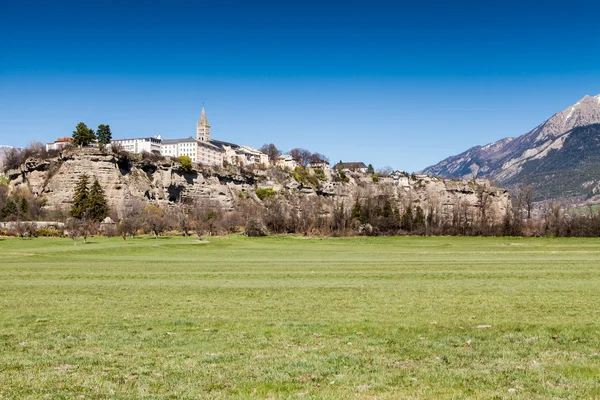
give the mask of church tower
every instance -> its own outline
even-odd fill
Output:
[[[206,117],[204,106],[203,105],[200,119],[197,123],[197,137],[196,135],[197,140],[206,142],[210,141],[210,125]]]

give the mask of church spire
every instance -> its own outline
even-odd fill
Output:
[[[200,120],[200,124],[203,125],[210,125],[207,119],[205,111],[204,106],[202,108]]]
[[[196,131],[197,129],[196,136],[197,140],[208,142],[210,141],[210,125],[207,119],[203,104],[201,115],[199,120],[196,125]]]

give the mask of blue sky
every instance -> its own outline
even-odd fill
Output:
[[[460,1],[383,2],[333,1],[147,1],[143,2],[93,1],[0,1],[0,144],[24,146],[32,140],[47,141],[70,134],[80,120],[92,127],[102,123],[110,124],[115,137],[135,137],[160,134],[164,137],[192,136],[204,102],[214,138],[255,146],[273,142],[284,151],[299,146],[326,154],[333,160],[360,160],[376,165],[416,171],[470,147],[527,132],[547,118],[585,96],[600,94],[600,29],[597,22],[600,9],[596,2]]]

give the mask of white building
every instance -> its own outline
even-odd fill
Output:
[[[192,162],[208,165],[217,165],[221,166],[223,163],[223,150],[219,147],[209,142],[200,141],[192,137],[184,139],[169,139],[163,140],[161,148],[161,153],[163,156],[172,157],[189,156]]]
[[[246,165],[255,163],[268,165],[268,156],[258,150],[248,146],[241,146],[231,143],[211,139],[211,126],[207,119],[204,107],[203,106],[200,118],[196,125],[196,137],[191,137],[180,139],[163,139],[158,136],[154,138],[127,139],[117,140],[111,143],[120,143],[124,150],[134,153],[140,153],[144,151],[159,152],[162,156],[171,157],[189,156],[192,162],[200,164],[222,166],[224,161],[234,165]],[[151,149],[146,148],[150,145]]]
[[[63,149],[66,145],[71,144],[72,144],[72,138],[68,137],[63,137],[65,138],[60,138],[53,142],[47,143],[46,146],[46,151],[57,150],[59,151]]]
[[[309,168],[316,169],[328,170],[330,166],[329,162],[324,160],[317,160],[310,162],[308,165]]]
[[[162,139],[159,135],[154,137],[134,138],[112,140],[110,145],[118,144],[126,151],[132,153],[139,154],[143,152],[154,153],[161,153],[161,147]]]
[[[297,165],[298,166],[297,162],[293,159],[291,155],[287,154],[284,154],[277,157],[276,166],[286,169],[295,169]]]

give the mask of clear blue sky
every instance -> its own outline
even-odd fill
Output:
[[[54,1],[0,0],[0,144],[23,146],[32,140],[47,141],[70,135],[80,120],[95,128],[100,123],[110,124],[115,137],[135,137],[158,134],[170,138],[192,136],[204,102],[214,138],[255,146],[273,142],[284,151],[299,146],[328,155],[331,160],[359,161],[416,171],[470,147],[528,131],[547,118],[585,96],[600,93],[600,7],[596,1],[385,1],[226,1]]]

